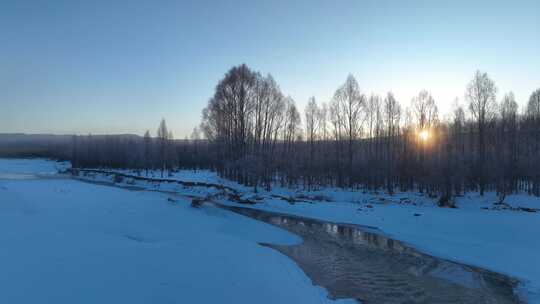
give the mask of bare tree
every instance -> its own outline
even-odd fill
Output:
[[[478,148],[479,152],[477,156],[476,165],[476,170],[481,195],[484,194],[486,183],[485,161],[486,155],[486,130],[488,122],[493,118],[496,108],[496,95],[497,89],[493,80],[491,80],[487,74],[477,71],[468,85],[466,90],[465,97],[468,102],[471,113],[476,122],[478,135]]]
[[[167,163],[167,159],[168,139],[168,135],[169,135],[165,119],[162,119],[159,126],[157,131],[157,135],[159,154],[159,160],[161,172],[161,177],[163,177],[164,171],[166,169]]]
[[[174,164],[177,163],[175,159],[176,156],[174,144],[174,136],[172,130],[168,130],[167,136],[166,147],[166,166],[169,171],[169,176],[174,168]]]
[[[453,206],[452,195],[470,191],[496,190],[501,200],[512,191],[524,191],[540,196],[540,89],[532,93],[524,113],[519,113],[514,95],[508,92],[501,101],[500,107],[496,107],[494,82],[484,73],[477,72],[466,91],[471,116],[457,102],[450,116],[440,120],[434,98],[425,90],[421,91],[403,111],[393,95],[389,92],[384,99],[374,94],[367,100],[351,75],[337,91],[329,104],[318,105],[314,97],[310,99],[304,111],[305,128],[302,132],[301,116],[292,98],[285,96],[271,75],[263,76],[243,64],[229,70],[219,82],[205,109],[200,127],[194,129],[190,139],[174,140],[163,119],[160,124],[155,141],[147,131],[144,137],[132,136],[74,136],[71,142],[71,160],[76,167],[147,168],[156,167],[161,169],[162,175],[166,169],[185,168],[206,168],[216,170],[220,175],[257,189],[258,185],[264,185],[268,191],[275,182],[291,187],[302,186],[312,189],[321,186],[335,186],[378,191],[384,189],[391,194],[398,185],[401,191],[417,190],[438,197],[440,206]],[[420,131],[427,131],[431,135],[419,137]]]
[[[452,118],[449,142],[451,146],[451,164],[453,169],[452,171],[453,175],[452,181],[456,194],[461,194],[463,188],[465,172],[464,165],[466,161],[465,139],[466,127],[466,117],[464,108],[460,105],[458,100],[456,98],[452,114]]]
[[[438,122],[438,109],[433,98],[430,93],[423,89],[418,95],[412,99],[411,108],[412,113],[415,119],[416,127],[416,132],[415,137],[419,148],[418,153],[419,158],[418,163],[419,168],[418,169],[421,177],[419,180],[419,187],[420,193],[424,191],[427,184],[428,178],[427,162],[428,154],[427,150],[432,142],[429,139],[433,133],[435,124]]]
[[[151,164],[152,158],[152,140],[149,129],[147,130],[144,135],[143,139],[144,149],[143,147],[144,153],[144,167],[146,170],[146,175],[148,175],[148,172],[149,168],[153,165]]]
[[[383,169],[378,166],[382,163],[381,156],[381,142],[383,127],[383,111],[382,100],[380,96],[372,94],[367,101],[366,110],[366,119],[368,143],[366,150],[366,171],[368,188],[376,188],[380,183],[381,178],[380,173]]]
[[[401,111],[401,108],[399,104],[396,100],[393,94],[389,92],[386,97],[384,103],[384,109],[386,133],[386,168],[387,166],[386,175],[386,183],[387,191],[392,195],[394,191],[393,189],[394,183],[393,178],[395,170],[395,152],[397,141],[396,141],[399,131],[399,127]]]
[[[317,140],[317,136],[319,124],[320,111],[314,97],[311,97],[309,100],[305,110],[305,115],[306,137],[309,142],[309,162],[308,185],[308,189],[311,189],[313,182],[313,172],[315,152],[315,141]]]
[[[349,75],[345,83],[335,92],[332,104],[335,118],[338,119],[338,123],[341,124],[340,128],[345,132],[347,139],[348,170],[349,186],[352,186],[353,180],[352,176],[353,168],[353,158],[354,150],[353,145],[360,135],[363,120],[362,111],[365,106],[365,96],[360,91],[359,86],[355,78],[351,75]]]
[[[495,149],[497,157],[498,166],[494,168],[498,173],[497,184],[497,191],[501,202],[505,199],[506,195],[515,188],[515,183],[514,176],[516,175],[517,163],[517,149],[518,106],[513,93],[511,92],[505,95],[500,105],[500,117],[498,126],[497,145]]]
[[[431,128],[438,120],[438,109],[433,98],[430,93],[425,90],[422,90],[417,97],[413,98],[411,106],[414,115],[416,119],[417,125],[419,130],[423,130]]]
[[[218,158],[229,161],[220,166],[226,176],[239,180],[246,177],[242,176],[239,168],[240,160],[246,156],[249,151],[248,147],[250,134],[250,129],[252,125],[250,118],[255,108],[255,104],[257,96],[258,81],[257,80],[260,75],[250,70],[245,64],[233,68],[227,72],[225,76],[219,83],[216,88],[215,93],[203,113],[203,121],[201,126],[205,134],[208,139],[217,142],[220,146]]]
[[[529,134],[528,139],[529,145],[527,154],[529,172],[532,177],[532,188],[530,192],[536,196],[540,196],[540,163],[538,160],[540,153],[540,89],[538,89],[532,93],[527,104],[526,117],[526,124]]]
[[[286,102],[285,121],[284,119],[283,138],[284,145],[283,156],[283,160],[288,160],[284,162],[287,167],[288,165],[291,172],[287,181],[290,186],[297,180],[298,176],[298,163],[295,159],[294,150],[294,144],[295,142],[301,134],[301,126],[300,128],[301,120],[300,115],[292,98],[288,97]]]

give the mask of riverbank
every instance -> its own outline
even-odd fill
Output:
[[[0,179],[0,241],[3,245],[0,254],[0,287],[0,303],[223,303],[352,303],[352,300],[331,301],[324,289],[313,285],[311,281],[294,262],[273,249],[260,246],[260,242],[284,245],[296,244],[301,241],[297,236],[272,226],[211,206],[200,209],[191,208],[188,201],[178,197],[173,200],[167,194],[145,191],[129,191],[66,179],[44,179],[37,176],[50,173],[60,168],[58,163],[41,161],[25,160],[0,160],[0,171],[36,177],[23,179]]]
[[[327,189],[316,191],[304,191],[300,189],[275,188],[270,192],[260,191],[253,194],[252,189],[220,178],[212,172],[204,171],[182,171],[170,174],[166,179],[219,184],[233,188],[240,194],[243,204],[238,204],[225,197],[219,201],[220,203],[301,216],[341,223],[357,224],[377,227],[388,235],[432,255],[502,273],[519,279],[522,283],[518,289],[520,296],[531,303],[540,303],[540,239],[536,236],[540,228],[540,213],[523,211],[540,208],[540,199],[524,195],[509,195],[506,200],[507,205],[496,205],[497,200],[494,193],[488,193],[482,197],[474,193],[468,193],[457,199],[457,209],[438,208],[434,199],[415,193],[397,193],[392,195],[335,189]],[[209,194],[208,190],[186,187],[173,183],[155,183],[127,179],[118,184],[134,184],[150,189],[158,189],[176,192],[187,195],[204,197]],[[97,174],[86,178],[110,180],[112,175]],[[150,172],[146,178],[160,177],[160,172]],[[119,170],[124,174],[138,174],[128,170]]]

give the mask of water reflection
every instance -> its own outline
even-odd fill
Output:
[[[279,251],[293,259],[316,284],[325,287],[334,298],[354,298],[366,303],[520,303],[512,291],[516,282],[505,276],[478,268],[448,261],[424,254],[407,245],[364,228],[350,225],[342,225],[297,217],[271,213],[250,209],[231,207],[230,210],[271,224],[285,229],[302,237],[305,242],[294,246],[286,246],[263,244]]]

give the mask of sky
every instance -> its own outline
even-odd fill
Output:
[[[303,109],[309,97],[314,95],[318,102],[328,102],[349,73],[355,76],[363,93],[384,95],[390,90],[405,107],[422,88],[432,93],[443,116],[450,111],[456,97],[465,105],[464,90],[476,70],[486,71],[497,84],[499,100],[507,91],[513,91],[519,104],[525,105],[532,91],[540,87],[540,1],[436,1],[284,0],[250,1],[246,0],[152,1],[50,1],[2,0],[0,4],[0,133],[109,134],[129,133],[142,134],[148,129],[155,134],[160,120],[164,117],[176,138],[184,138],[199,124],[201,113],[218,82],[232,66],[243,63],[264,74],[271,73],[285,94],[294,98],[299,108]]]

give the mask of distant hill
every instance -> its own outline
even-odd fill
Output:
[[[56,143],[71,142],[73,135],[66,135],[44,134],[35,134],[13,133],[0,133],[0,145],[12,144],[35,143]],[[138,135],[132,134],[112,134],[110,135],[92,135],[92,137],[97,139],[109,137],[118,137],[126,139],[138,139],[142,138]]]
[[[71,140],[71,135],[62,135],[40,134],[24,134],[20,133],[10,134],[0,134],[0,146],[11,145],[13,144],[18,145],[28,144],[49,143],[58,143],[67,142]]]
[[[0,157],[42,157],[62,159],[69,159],[72,153],[73,135],[36,134],[12,133],[0,133]],[[142,142],[143,137],[135,134],[113,134],[109,135],[91,135],[92,140],[96,142],[102,142],[111,139],[126,141]],[[186,143],[186,139],[176,139],[173,143],[180,145]],[[82,141],[88,140],[90,137],[86,135],[78,136]]]
[[[0,133],[0,157],[49,157],[63,159],[70,158],[72,139],[73,135],[34,134],[12,133]],[[97,139],[102,139],[110,137],[113,137],[125,139],[140,140],[141,136],[130,134],[120,134],[118,135],[92,135],[92,138]]]

